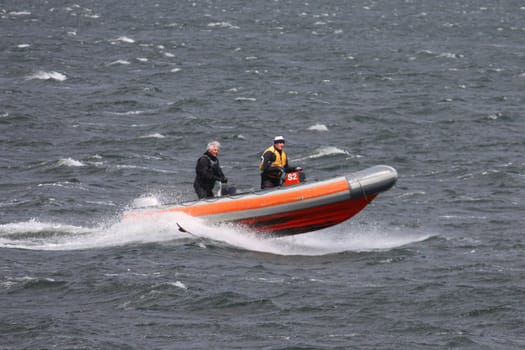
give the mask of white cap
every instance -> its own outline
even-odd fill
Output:
[[[278,142],[279,141],[280,141],[284,142],[285,140],[283,136],[276,136],[274,139],[274,143]]]

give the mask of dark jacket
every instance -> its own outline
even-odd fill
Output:
[[[214,186],[216,181],[227,182],[227,180],[222,171],[218,159],[212,155],[207,151],[198,159],[196,166],[196,177],[194,183],[194,188],[199,198],[209,198],[214,197],[212,190]]]

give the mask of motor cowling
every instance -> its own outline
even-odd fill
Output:
[[[286,173],[284,179],[283,186],[288,186],[298,184],[304,182],[305,182],[305,175],[304,170],[300,169],[302,170],[297,170],[290,172]]]

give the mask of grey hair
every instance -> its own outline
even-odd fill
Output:
[[[210,142],[209,142],[207,146],[207,150],[211,150],[211,149],[216,147],[219,148],[221,147],[221,144],[217,141],[212,141]]]

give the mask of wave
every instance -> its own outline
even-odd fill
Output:
[[[153,133],[151,134],[146,135],[139,137],[142,138],[154,138],[161,139],[165,138],[165,136],[159,133]]]
[[[118,165],[114,166],[114,168],[119,169],[133,169],[140,170],[151,171],[160,173],[164,173],[168,174],[170,173],[174,173],[174,171],[170,170],[163,169],[157,168],[153,168],[144,166],[132,165],[120,164],[122,165]]]
[[[128,61],[123,59],[120,59],[109,63],[108,66],[116,65],[120,64],[121,65],[127,65],[132,64]]]
[[[12,11],[8,13],[11,16],[24,16],[31,15],[31,12],[26,10],[21,10],[23,11]]]
[[[294,161],[303,161],[309,159],[318,159],[318,158],[334,156],[341,155],[351,156],[351,154],[347,151],[338,148],[333,146],[323,146],[321,147],[316,149],[313,153],[302,158],[294,159]]]
[[[239,97],[235,98],[235,101],[240,102],[255,102],[256,100],[256,98],[246,97]]]
[[[57,169],[74,168],[82,168],[86,167],[91,168],[104,169],[111,172],[116,171],[130,169],[145,171],[150,171],[160,173],[176,173],[176,171],[174,170],[150,167],[141,165],[127,164],[112,164],[105,161],[103,159],[100,155],[94,155],[83,161],[77,160],[69,157],[60,159],[55,161],[47,161],[36,164],[30,168],[33,169],[41,169],[53,171]],[[157,156],[144,155],[140,154],[133,154],[138,158],[151,160],[152,159],[157,160],[162,159]],[[163,138],[163,136],[148,135],[141,138]]]
[[[34,219],[25,222],[19,222],[0,225],[0,247],[11,248],[18,248],[31,249],[31,247],[37,247],[37,249],[42,249],[46,246],[63,238],[65,236],[80,235],[89,231],[82,227],[57,223],[40,222]]]
[[[120,115],[124,116],[129,115],[140,115],[146,113],[145,111],[137,110],[136,111],[118,112],[104,112],[111,115]],[[136,126],[136,124],[131,125],[134,126]]]
[[[82,167],[86,166],[83,162],[70,158],[63,158],[65,159],[60,159],[56,164],[57,167],[63,167],[61,166],[72,167]]]
[[[462,54],[447,52],[443,52],[437,53],[430,50],[421,50],[416,53],[423,56],[424,56],[453,59],[463,58],[464,57]]]
[[[126,43],[135,43],[135,40],[129,37],[125,36],[121,36],[113,40],[111,40],[111,43],[123,42]]]
[[[26,291],[30,289],[34,289],[38,292],[44,288],[59,288],[68,284],[62,280],[57,280],[53,278],[39,277],[35,277],[26,275],[21,277],[17,276],[3,276],[2,280],[0,280],[0,289],[5,290],[12,292],[22,289]]]
[[[317,148],[317,152],[309,156],[309,158],[318,158],[328,156],[344,154],[345,155],[349,155],[351,154],[347,151],[343,150],[336,147],[330,146],[324,146],[318,149]]]
[[[307,128],[307,130],[314,131],[328,131],[328,129],[326,125],[322,124],[315,124]]]
[[[214,22],[212,23],[208,23],[207,26],[211,28],[226,28],[235,29],[239,29],[239,27],[228,22]]]
[[[67,76],[61,73],[54,71],[39,71],[27,77],[26,76],[26,80],[36,80],[34,79],[41,80],[52,80],[62,82],[66,80]]]

